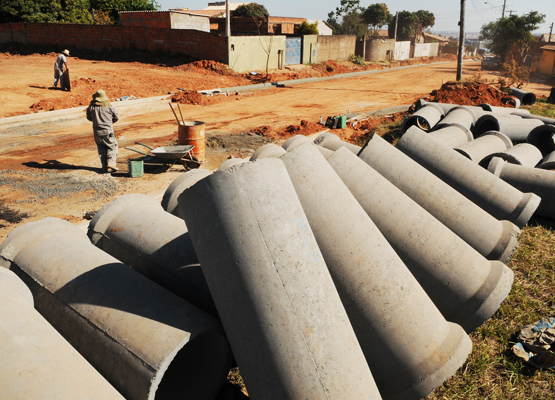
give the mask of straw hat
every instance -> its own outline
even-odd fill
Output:
[[[105,91],[101,89],[100,88],[97,92],[92,95],[93,99],[97,101],[102,102],[109,101],[108,97],[106,95]]]
[[[61,52],[67,56],[70,56],[70,54],[68,50],[66,49]]]

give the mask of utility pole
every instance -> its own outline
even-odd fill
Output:
[[[395,42],[397,41],[397,37],[398,23],[398,12],[396,12],[395,23],[395,29],[394,38]]]
[[[395,41],[397,41],[397,27],[399,24],[399,14],[397,11],[395,14],[395,37],[394,35]]]
[[[548,42],[551,42],[551,40],[553,29],[554,23],[552,23],[550,27],[550,33],[548,38]]]
[[[504,18],[506,5],[506,0],[504,0],[504,2],[502,12],[502,18]]]
[[[231,36],[230,21],[230,13],[229,0],[226,0],[226,37],[230,37]]]
[[[464,51],[465,31],[465,6],[466,0],[461,0],[460,19],[459,23],[460,27],[459,42],[459,49],[457,69],[456,80],[458,81],[462,80],[462,75],[463,55]]]

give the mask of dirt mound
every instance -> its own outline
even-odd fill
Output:
[[[200,69],[211,71],[228,75],[235,75],[235,72],[229,68],[229,66],[225,64],[211,60],[201,60],[199,61],[192,62],[186,65],[192,67]]]
[[[266,137],[271,138],[276,140],[281,139],[286,139],[298,135],[302,135],[306,136],[326,129],[323,125],[305,120],[301,120],[300,125],[289,125],[281,128],[273,129],[271,126],[265,125],[254,128],[249,131],[257,135]]]
[[[442,103],[466,105],[477,106],[475,105],[486,103],[492,106],[505,106],[501,100],[503,98],[508,97],[508,95],[489,85],[482,83],[474,83],[446,82],[439,90],[433,90],[430,94],[429,101]]]
[[[202,105],[206,104],[204,96],[200,93],[195,91],[182,91],[171,96],[171,101],[183,104]]]

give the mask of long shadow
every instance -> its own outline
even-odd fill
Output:
[[[181,65],[200,60],[199,58],[194,58],[182,55],[174,55],[161,52],[155,52],[132,49],[106,50],[99,52],[95,52],[84,49],[78,49],[71,46],[66,48],[70,51],[71,57],[75,57],[85,60],[108,62],[129,63],[137,62],[161,66],[172,67]],[[52,53],[52,46],[48,45],[21,44],[17,43],[9,43],[7,44],[0,44],[0,52],[9,52],[13,54],[26,55],[38,54],[45,55]],[[56,59],[54,55],[53,62]]]
[[[43,163],[33,162],[26,162],[22,164],[26,166],[32,168],[44,169],[57,170],[84,170],[93,172],[102,173],[102,169],[93,167],[85,166],[73,165],[60,162],[56,160],[47,160]]]

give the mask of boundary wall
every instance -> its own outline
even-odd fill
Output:
[[[228,38],[196,30],[171,29],[131,26],[107,25],[67,24],[37,23],[6,23],[0,25],[0,43],[16,42],[25,44],[44,45],[51,45],[56,47],[56,51],[66,47],[73,47],[77,49],[93,51],[130,49],[131,48],[156,52],[160,51],[185,55],[198,59],[208,59],[227,64],[229,63]]]

